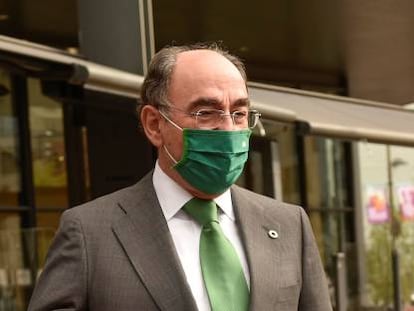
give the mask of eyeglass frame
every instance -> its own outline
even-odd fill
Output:
[[[196,127],[201,129],[206,127],[198,127],[197,124],[197,117],[199,117],[202,110],[207,111],[205,110],[211,111],[220,112],[220,119],[223,120],[223,118],[228,116],[231,117],[233,125],[236,126],[238,125],[235,120],[235,117],[236,113],[244,112],[245,111],[236,110],[230,113],[225,113],[225,111],[221,109],[209,108],[202,108],[196,111],[192,112],[188,112],[184,110],[174,107],[170,105],[166,105],[161,107],[160,106],[159,110],[174,110],[182,113],[188,116],[193,117],[195,118],[196,126]],[[249,129],[254,129],[258,123],[261,117],[261,113],[257,110],[253,109],[249,109],[248,108],[246,117],[247,121],[247,125]],[[255,118],[253,126],[249,126],[249,118],[251,114],[253,114]]]

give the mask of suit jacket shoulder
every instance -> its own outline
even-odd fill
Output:
[[[273,219],[275,222],[284,223],[289,223],[292,221],[297,224],[296,228],[300,229],[301,225],[300,224],[302,217],[307,217],[305,211],[301,206],[280,201],[270,197],[259,194],[238,186],[231,187],[233,200],[236,206],[236,211],[240,211],[239,206],[245,207],[247,205],[255,209],[256,213],[262,214],[266,217]]]
[[[195,311],[196,307],[177,256],[167,224],[155,194],[150,173],[135,185],[99,198],[64,212],[58,232],[48,254],[47,261],[31,300],[29,311],[49,311],[53,310],[84,311],[125,311],[129,310],[168,311],[176,310]]]
[[[88,222],[96,223],[98,219],[101,220],[107,218],[113,221],[115,216],[120,212],[119,209],[123,210],[132,204],[140,202],[144,200],[148,200],[148,196],[156,200],[156,195],[152,185],[152,171],[136,184],[97,198],[93,200],[66,210],[64,214],[69,215],[65,217],[81,218],[83,221]]]
[[[326,278],[309,220],[303,208],[299,206],[281,202],[236,186],[232,186],[232,198],[239,229],[244,242],[245,248],[249,263],[251,282],[251,306],[254,306],[253,310],[275,310],[286,311],[290,310],[311,311],[332,311],[329,299]]]

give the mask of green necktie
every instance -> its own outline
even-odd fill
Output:
[[[217,211],[217,207],[214,201],[210,201],[194,198],[186,203],[183,208],[189,215],[202,225],[202,229],[199,248],[200,256],[200,262],[204,281],[208,294],[212,311],[247,311],[249,307],[249,292],[240,261],[236,252],[231,244],[225,236],[218,221]]]

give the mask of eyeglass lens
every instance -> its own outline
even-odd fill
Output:
[[[223,112],[218,110],[203,110],[195,113],[196,121],[196,126],[200,128],[214,128],[220,125],[223,121],[225,117],[231,117],[234,125],[242,126],[246,126],[246,125],[250,128],[254,128],[257,124],[260,114],[256,111],[249,111],[247,114],[242,112],[234,112],[231,114],[223,114]]]

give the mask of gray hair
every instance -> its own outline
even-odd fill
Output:
[[[172,72],[176,63],[177,55],[183,52],[195,50],[211,50],[223,56],[233,64],[237,68],[245,82],[247,81],[246,71],[243,62],[236,56],[231,54],[216,43],[197,43],[197,44],[178,46],[169,46],[162,49],[157,53],[155,55],[150,62],[148,72],[144,80],[141,90],[141,98],[142,102],[140,108],[145,105],[151,105],[160,108],[168,108],[169,104],[168,97],[168,91]]]

